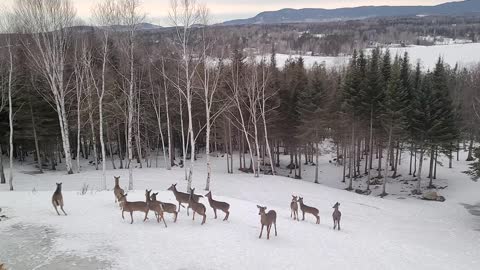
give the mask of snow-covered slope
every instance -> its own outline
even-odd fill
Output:
[[[207,223],[201,227],[199,218],[193,222],[182,207],[177,223],[172,223],[173,217],[167,214],[168,229],[155,222],[152,214],[147,222],[143,224],[141,214],[134,214],[134,225],[129,224],[129,216],[123,221],[112,191],[95,192],[100,183],[100,172],[89,170],[80,174],[66,175],[62,172],[50,172],[40,175],[30,175],[30,166],[23,166],[16,173],[16,192],[8,192],[5,186],[0,186],[0,207],[9,218],[0,222],[0,261],[6,262],[10,269],[327,269],[478,269],[480,265],[480,252],[478,245],[480,238],[480,218],[469,214],[462,202],[473,209],[480,199],[476,200],[471,196],[480,189],[478,185],[459,173],[460,167],[447,176],[449,181],[455,181],[445,203],[429,202],[401,196],[390,196],[385,199],[360,195],[335,188],[309,183],[312,167],[305,167],[305,182],[284,177],[262,176],[258,178],[237,172],[231,175],[224,173],[224,161],[215,158],[212,187],[214,198],[231,203],[231,213],[229,221],[214,220],[213,213],[205,199],[200,200],[207,205]],[[175,202],[172,193],[165,190],[173,183],[178,182],[181,189],[186,189],[182,168],[175,168],[171,171],[153,169],[135,169],[135,191],[129,193],[129,200],[144,200],[144,190],[148,188],[160,192],[159,196],[162,201]],[[289,204],[292,193],[304,197],[305,203],[320,209],[321,225],[316,225],[312,216],[306,216],[306,221],[293,221],[290,217]],[[278,215],[278,237],[257,239],[260,231],[257,203],[276,210]],[[50,201],[56,182],[63,182],[66,216],[56,216]],[[329,154],[322,161],[321,183],[333,186],[339,179],[338,168],[328,162]],[[332,231],[332,206],[337,201],[341,203],[342,231]],[[194,185],[201,192],[204,183],[205,169],[201,159],[196,166]],[[109,170],[109,188],[113,189],[113,175],[121,175],[121,185],[126,187],[128,170]],[[86,182],[91,190],[85,195],[80,195],[79,191]]]
[[[419,60],[424,70],[433,70],[437,62],[439,57],[442,57],[446,63],[453,67],[458,64],[462,67],[467,67],[467,68],[480,62],[480,43],[469,43],[465,44],[454,44],[446,45],[424,46],[392,47],[388,49],[393,56],[397,55],[402,56],[407,51],[411,61],[414,65]],[[320,64],[324,63],[328,67],[342,67],[348,64],[350,57],[344,56],[333,57],[327,56],[301,56],[304,58],[306,67],[310,67],[316,63]],[[283,67],[288,59],[299,57],[300,55],[277,54],[277,62],[279,67]],[[268,55],[265,59],[269,59]],[[258,59],[263,58],[259,56]]]

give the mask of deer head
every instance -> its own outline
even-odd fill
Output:
[[[336,208],[337,210],[340,205],[340,203],[336,202],[336,204],[331,208]]]
[[[156,201],[156,196],[158,195],[158,191],[157,193],[153,193],[150,197],[152,201]]]
[[[303,204],[303,197],[298,197],[298,202],[302,204]]]
[[[257,205],[258,210],[259,208],[259,214],[257,215],[261,215],[266,214],[266,211],[267,207],[264,207]]]
[[[297,196],[292,195],[292,202],[297,202],[298,200]]]
[[[205,196],[206,197],[211,198],[212,195],[210,190]]]
[[[62,182],[60,183],[56,183],[56,187],[57,185],[56,189],[57,191],[61,191],[62,186]]]
[[[177,183],[176,184],[172,184],[167,190],[172,191],[176,191],[176,187]]]

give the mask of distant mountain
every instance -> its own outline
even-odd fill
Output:
[[[377,17],[412,16],[423,15],[421,16],[436,15],[460,15],[476,13],[480,13],[480,0],[466,0],[461,2],[451,2],[433,6],[366,6],[350,8],[326,9],[315,8],[295,9],[284,9],[276,11],[269,11],[261,13],[252,18],[235,20],[224,22],[223,25],[267,24],[292,23],[324,22],[331,21],[344,20],[361,19]]]
[[[148,23],[143,23],[136,25],[136,29],[140,31],[145,31],[161,29],[163,27],[161,26],[160,26]],[[111,27],[116,31],[124,31],[128,30],[128,27],[123,25],[115,25]]]

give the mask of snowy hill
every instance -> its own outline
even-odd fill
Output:
[[[214,158],[213,191],[214,198],[231,203],[230,221],[222,222],[223,212],[216,221],[206,199],[200,199],[207,207],[207,223],[202,226],[199,219],[192,221],[183,207],[175,224],[170,214],[165,214],[168,228],[156,223],[152,214],[146,223],[142,223],[143,215],[135,213],[133,225],[129,224],[129,216],[123,221],[112,192],[114,175],[121,175],[121,186],[126,187],[128,170],[108,170],[109,191],[95,191],[100,184],[100,173],[89,168],[80,174],[66,175],[62,172],[50,172],[40,175],[31,175],[32,168],[24,165],[16,173],[16,192],[0,191],[0,206],[9,219],[0,221],[0,260],[7,263],[10,269],[57,269],[60,262],[62,269],[302,269],[457,269],[477,269],[480,265],[478,244],[480,240],[480,218],[470,214],[467,210],[475,211],[480,205],[478,197],[479,185],[460,172],[467,166],[465,162],[455,163],[455,170],[439,167],[439,174],[449,186],[444,192],[448,200],[444,203],[421,201],[401,193],[382,199],[375,196],[364,196],[327,186],[343,187],[339,180],[338,167],[328,163],[329,155],[325,155],[321,162],[321,185],[310,184],[312,167],[304,166],[305,181],[283,177],[265,176],[258,178],[238,172],[232,175],[224,173],[223,158]],[[166,190],[173,183],[178,182],[183,191],[187,183],[182,180],[183,170],[177,167],[170,171],[152,168],[134,170],[136,191],[129,192],[129,200],[144,200],[144,190],[148,188],[158,192],[160,200],[175,203],[172,193]],[[316,226],[311,215],[306,215],[306,221],[291,220],[289,205],[292,193],[304,197],[305,203],[320,209],[321,224]],[[260,229],[257,203],[277,211],[278,237],[258,239]],[[57,216],[50,202],[55,183],[63,181],[66,216]],[[342,214],[342,231],[332,231],[332,206],[337,201],[341,203],[340,210]],[[196,166],[194,185],[201,194],[206,169],[200,159]],[[84,195],[80,195],[81,186],[89,184],[89,191]],[[394,183],[388,192],[396,193]]]

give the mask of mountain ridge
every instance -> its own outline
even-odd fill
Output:
[[[460,15],[476,13],[480,13],[480,0],[466,0],[458,2],[449,2],[433,6],[389,6],[385,5],[381,6],[365,6],[342,8],[333,9],[313,8],[294,9],[290,8],[286,8],[275,11],[264,11],[251,18],[226,21],[222,25],[237,25],[260,24],[302,23],[315,22],[340,21],[344,20],[361,19],[379,17],[412,16],[416,16],[421,15],[425,16],[432,15]]]

